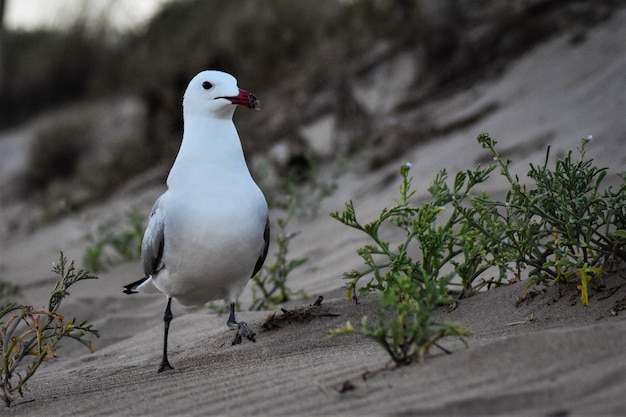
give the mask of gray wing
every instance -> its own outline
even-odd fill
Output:
[[[255,267],[251,277],[254,277],[261,268],[266,258],[268,252],[270,240],[270,226],[269,217],[268,215],[266,222],[264,233],[264,237],[265,245],[262,253],[259,257],[255,265]]]
[[[165,223],[162,209],[160,209],[161,196],[155,203],[152,210],[147,227],[145,231],[141,249],[144,272],[147,277],[162,269],[162,259],[164,244],[164,229]]]

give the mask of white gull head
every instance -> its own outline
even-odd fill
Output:
[[[218,71],[208,70],[199,73],[191,80],[184,94],[183,105],[184,117],[205,116],[223,119],[231,119],[236,108],[233,104],[245,106],[251,108],[260,109],[260,105],[258,99],[252,94],[247,91],[238,88],[237,81],[232,75]]]

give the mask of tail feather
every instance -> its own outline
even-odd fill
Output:
[[[137,288],[147,280],[149,279],[149,276],[146,276],[137,281],[131,283],[124,286],[125,290],[123,292],[126,294],[133,294],[138,293]]]

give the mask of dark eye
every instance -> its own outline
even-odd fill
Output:
[[[205,81],[202,83],[202,87],[206,90],[211,89],[213,86],[213,84],[207,81]]]

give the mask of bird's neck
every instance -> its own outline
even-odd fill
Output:
[[[221,183],[242,177],[250,176],[245,160],[240,140],[235,127],[231,119],[215,119],[203,117],[185,116],[184,132],[181,147],[168,177],[167,182],[169,188],[178,187],[186,187],[193,185],[209,186],[215,183]]]

